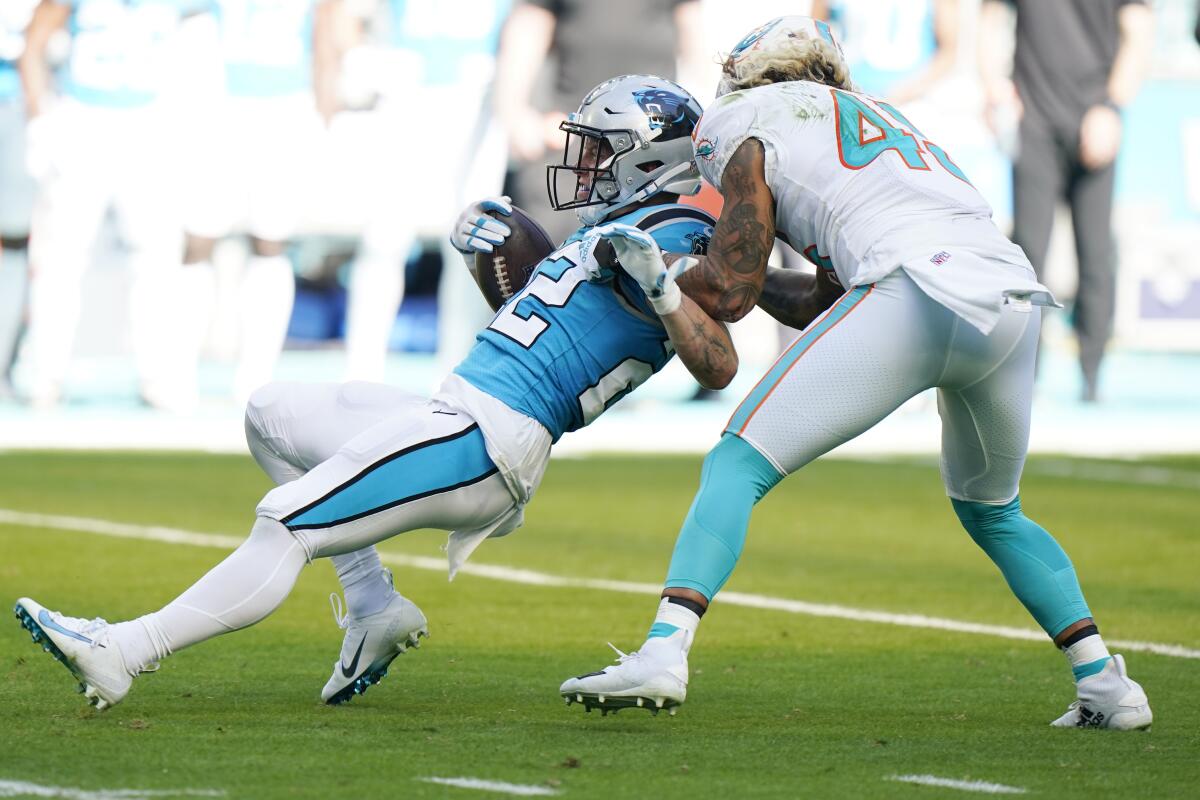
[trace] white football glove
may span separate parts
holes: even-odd
[[[652,236],[636,227],[620,223],[611,223],[595,228],[593,232],[611,243],[618,261],[622,267],[641,287],[657,313],[661,316],[677,310],[681,302],[681,293],[664,262],[661,250]]]
[[[511,228],[503,222],[489,215],[489,211],[511,217],[512,211],[511,200],[507,195],[482,199],[466,207],[455,221],[450,237],[450,241],[453,247],[465,256],[469,256],[475,253],[492,253],[495,246],[501,245],[511,233]]]

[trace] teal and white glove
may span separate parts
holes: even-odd
[[[666,268],[661,250],[652,236],[636,227],[620,223],[612,223],[595,228],[593,232],[611,243],[617,258],[624,271],[638,283],[660,317],[678,309],[681,303],[681,293],[674,280],[675,276]]]
[[[482,199],[466,207],[460,214],[454,225],[450,237],[450,241],[453,247],[465,256],[470,256],[475,253],[492,253],[495,246],[502,245],[511,232],[511,228],[503,222],[489,215],[489,211],[511,217],[512,212],[511,199],[505,196]]]

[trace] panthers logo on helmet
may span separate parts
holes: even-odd
[[[683,238],[690,243],[690,254],[695,255],[706,255],[708,251],[709,246],[714,230],[712,226],[706,226],[700,231],[689,233]]]
[[[680,134],[690,136],[695,124],[699,119],[699,115],[689,102],[689,98],[663,88],[648,88],[632,92],[632,96],[642,110],[648,115],[650,130],[664,130],[665,138]]]

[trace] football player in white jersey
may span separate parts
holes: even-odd
[[[718,95],[692,137],[700,172],[723,192],[726,201],[708,254],[681,280],[713,315],[736,320],[757,303],[782,322],[805,330],[734,412],[721,440],[705,460],[701,486],[679,535],[656,619],[642,648],[604,670],[565,681],[559,691],[568,700],[604,709],[638,706],[674,709],[686,696],[687,656],[701,616],[737,564],[754,504],[784,477],[876,424],[911,397],[936,386],[942,423],[942,477],[955,512],[970,536],[999,567],[1015,594],[1070,661],[1078,698],[1053,725],[1145,729],[1153,720],[1145,692],[1127,676],[1121,655],[1110,656],[1086,605],[1070,560],[1052,536],[1022,513],[1017,489],[1027,447],[1040,307],[1054,302],[1022,253],[992,223],[989,208],[949,156],[890,105],[855,91],[840,50],[826,25],[806,17],[782,17],[751,31],[728,57]],[[767,256],[777,236],[819,265],[816,277],[767,269]],[[670,283],[680,261],[647,248],[638,256]],[[836,283],[845,291],[827,310],[827,286]]]

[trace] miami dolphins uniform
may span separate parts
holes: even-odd
[[[1054,302],[1021,252],[994,226],[988,205],[945,151],[925,138],[898,110],[869,96],[798,80],[727,94],[710,105],[696,131],[697,161],[705,177],[719,186],[726,163],[740,145],[751,136],[764,143],[766,179],[775,197],[777,234],[836,278],[849,292],[792,345],[735,412],[726,429],[762,451],[783,475],[866,430],[916,393],[938,386],[943,419],[944,473],[951,495],[963,500],[1006,503],[1014,498],[1027,442],[1033,371],[1029,368],[1039,324],[1038,305]],[[808,398],[803,415],[794,413],[799,392]]]

